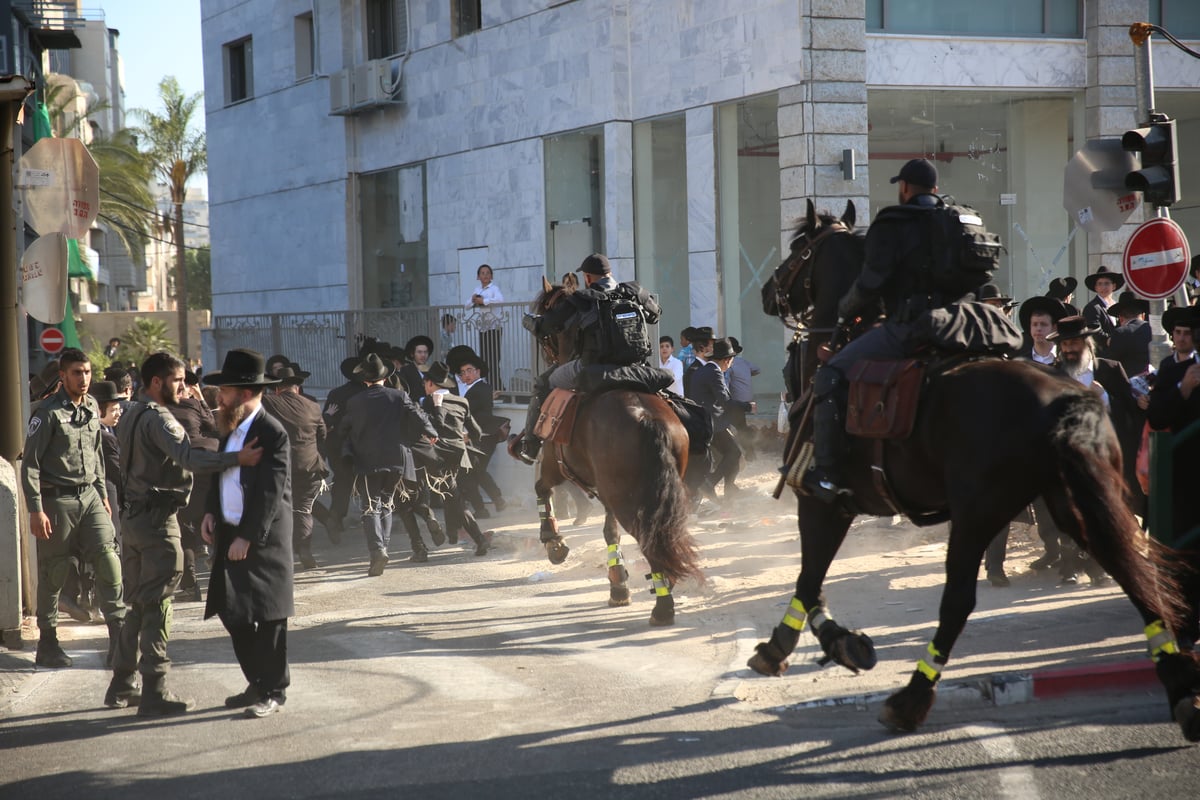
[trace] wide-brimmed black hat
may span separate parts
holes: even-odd
[[[1134,292],[1130,290],[1121,291],[1117,302],[1108,307],[1107,312],[1110,316],[1119,317],[1123,312],[1127,315],[1150,314],[1150,305],[1148,300],[1140,297]]]
[[[119,399],[119,391],[115,383],[110,381],[98,381],[90,384],[88,394],[94,398],[99,405],[102,405],[109,402],[115,402]]]
[[[709,359],[714,361],[721,360],[735,356],[736,352],[730,339],[726,338],[715,339],[713,343],[712,352]]]
[[[688,338],[691,342],[703,342],[712,341],[715,337],[713,328],[708,326],[701,326],[693,329],[693,336]]]
[[[1060,300],[1053,297],[1043,296],[1036,296],[1023,301],[1020,305],[1018,312],[1018,317],[1022,331],[1029,332],[1032,315],[1036,313],[1048,314],[1055,323],[1066,317],[1075,315],[1077,312],[1072,313],[1072,309]]]
[[[281,385],[288,386],[300,386],[309,373],[298,373],[291,365],[280,367],[276,375]]]
[[[471,347],[467,345],[458,345],[450,349],[446,355],[445,361],[452,373],[457,373],[463,364],[467,362],[472,359],[477,366],[481,363],[479,357]]]
[[[1047,340],[1060,341],[1091,336],[1101,332],[1100,326],[1089,327],[1085,318],[1079,315],[1064,318],[1058,321],[1057,330],[1047,336]]]
[[[237,348],[227,351],[221,370],[215,373],[209,373],[203,376],[202,381],[205,385],[249,387],[272,385],[279,383],[277,379],[266,374],[264,357],[259,353],[249,349]]]
[[[279,368],[290,363],[290,359],[286,356],[282,354],[274,354],[266,359],[265,369],[268,374],[275,374]]]
[[[431,338],[425,335],[415,335],[405,345],[404,349],[410,360],[413,356],[413,352],[418,345],[425,345],[430,355],[434,352],[434,344]]]
[[[1107,278],[1113,281],[1114,285],[1114,291],[1120,290],[1125,285],[1125,278],[1121,272],[1110,271],[1106,266],[1103,265],[1098,268],[1097,272],[1085,277],[1084,282],[1088,290],[1095,292],[1095,283],[1100,278]]]
[[[1200,307],[1193,306],[1174,306],[1166,310],[1162,316],[1162,326],[1165,334],[1172,335],[1174,328],[1182,326],[1193,328],[1200,327]]]
[[[733,336],[729,336],[728,338],[733,347],[735,354],[739,354],[742,353],[744,348],[741,346],[739,340]]]
[[[433,384],[442,388],[453,389],[456,385],[454,378],[450,371],[448,365],[442,362],[433,362],[428,368],[424,374],[424,380],[432,382]]]
[[[358,380],[353,372],[354,368],[362,361],[360,357],[351,356],[342,360],[339,366],[339,371],[346,380],[351,381]]]
[[[287,366],[292,370],[295,376],[302,380],[309,378],[313,374],[309,371],[303,370],[297,362],[289,362]]]
[[[395,366],[378,354],[372,352],[363,357],[353,371],[354,379],[367,383],[372,383],[386,379],[395,371]]]
[[[611,267],[606,256],[598,253],[594,253],[586,257],[576,271],[594,275],[606,275],[611,273]]]
[[[996,284],[988,282],[980,286],[976,293],[976,298],[979,302],[983,302],[991,300],[997,300],[1001,301],[1005,304],[1012,302],[1013,298],[1004,294]]]
[[[1053,279],[1049,284],[1046,296],[1065,302],[1076,290],[1078,283],[1074,277],[1067,276]]]

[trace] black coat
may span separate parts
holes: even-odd
[[[290,447],[286,431],[280,422],[263,410],[251,423],[246,438],[247,442],[257,439],[257,446],[263,449],[262,460],[254,467],[240,467],[240,478],[244,500],[243,514],[239,525],[231,528],[223,525],[220,498],[220,476],[214,477],[208,499],[207,510],[217,521],[213,560],[205,613],[205,619],[217,614],[234,623],[281,620],[294,615],[293,582],[292,507],[290,475]],[[231,562],[225,557],[234,538],[243,538],[251,542],[246,560]],[[222,450],[228,437],[221,437]]]
[[[435,406],[429,396],[423,399],[422,406],[439,435],[434,448],[444,466],[449,469],[470,469],[474,456],[484,455],[477,447],[483,437],[482,430],[471,412],[468,400],[448,393],[443,396],[441,407]]]
[[[713,430],[718,431],[730,427],[730,422],[726,416],[726,408],[730,401],[729,389],[724,379],[724,375],[717,363],[710,361],[702,364],[697,360],[697,368],[691,373],[692,377],[686,386],[688,393],[687,397],[704,407],[713,421]]]
[[[1105,357],[1109,357],[1106,349],[1109,345],[1110,339],[1117,326],[1098,294],[1084,306],[1081,313],[1090,327],[1101,327],[1101,333],[1096,335],[1097,346]]]
[[[413,404],[405,392],[385,386],[371,386],[348,401],[345,416],[342,421],[343,455],[352,461],[355,473],[367,474],[383,470],[401,471],[407,481],[415,478],[410,450],[422,436],[436,437],[436,431],[423,411]]]
[[[508,418],[494,415],[494,401],[492,388],[486,380],[482,379],[471,385],[464,396],[470,407],[471,414],[482,430],[484,435],[481,441],[476,443],[481,450],[489,453],[494,450],[501,437],[500,429],[503,424],[511,422]]]
[[[1185,399],[1179,389],[1179,385],[1188,369],[1198,362],[1195,358],[1184,362],[1175,362],[1172,357],[1171,363],[1164,362],[1157,375],[1150,396],[1150,404],[1147,410],[1147,418],[1151,426],[1157,430],[1169,430],[1173,432],[1179,432],[1200,418],[1200,389],[1193,391],[1190,397]]]
[[[327,432],[323,454],[327,457],[336,472],[341,467],[341,456],[343,448],[343,441],[340,423],[344,416],[349,399],[367,389],[363,382],[350,381],[330,391],[322,408]]]
[[[317,403],[298,393],[288,391],[277,394],[265,394],[263,398],[264,408],[283,425],[288,435],[291,448],[291,465],[296,474],[324,475],[326,471],[321,457],[327,433],[324,418]]]
[[[1150,359],[1149,353],[1152,337],[1152,330],[1149,323],[1141,319],[1133,319],[1123,325],[1116,326],[1111,335],[1105,357],[1118,362],[1123,366],[1127,376],[1134,376],[1147,372]]]

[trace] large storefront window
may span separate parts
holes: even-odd
[[[634,163],[636,278],[642,285],[663,299],[663,313],[659,326],[660,331],[675,338],[678,347],[678,332],[690,324],[690,290],[688,252],[688,214],[687,167],[684,116],[641,122],[634,126]]]
[[[546,138],[545,143],[545,164],[547,233],[547,274],[553,280],[561,280],[562,276],[578,267],[587,255],[602,250],[603,237],[602,202],[603,172],[603,133],[599,131],[583,131]]]
[[[778,97],[773,94],[719,107],[717,121],[718,173],[719,277],[722,308],[721,332],[738,338],[745,349],[744,356],[764,369],[754,381],[756,395],[769,395],[782,389],[780,370],[772,368],[784,358],[780,321],[762,313],[761,289],[780,262],[780,179],[777,117]]]
[[[1200,4],[1192,0],[1150,0],[1149,21],[1162,27],[1178,38],[1187,39],[1200,38]],[[1156,38],[1156,44],[1161,42]]]
[[[969,0],[866,0],[866,27],[869,32],[930,34],[958,34],[982,36],[1043,36],[1072,38],[1082,36],[1082,0]]]
[[[426,215],[425,169],[423,163],[359,176],[359,206],[361,213],[363,308],[401,308],[429,305],[428,266],[428,249]]]
[[[1072,236],[1069,216],[1063,207],[1063,170],[1083,139],[1074,133],[1082,128],[1082,96],[1066,94],[1025,94],[937,91],[870,91],[868,98],[871,213],[896,202],[897,190],[889,181],[909,158],[924,157],[934,162],[939,172],[939,191],[977,209],[990,230],[999,234],[1007,249],[995,282],[1018,299],[1044,293],[1051,278],[1071,274],[1081,279],[1086,272],[1086,236]]]

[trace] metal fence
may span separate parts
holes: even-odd
[[[483,357],[486,353],[480,337],[486,328],[499,330],[498,363],[489,381],[505,398],[518,403],[529,399],[534,377],[545,367],[534,339],[520,324],[528,303],[491,304],[484,312],[459,306],[441,306],[345,311],[263,314],[214,317],[212,330],[218,358],[231,348],[247,347],[268,355],[282,353],[313,374],[305,383],[306,389],[320,395],[345,382],[337,367],[345,357],[356,355],[367,336],[402,347],[415,335],[426,335],[434,341],[433,359],[443,360],[449,347],[466,344]]]

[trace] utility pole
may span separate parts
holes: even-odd
[[[177,264],[176,293],[181,354],[186,365],[191,366],[191,354],[189,348],[189,322],[187,270],[183,224],[183,210],[186,185],[182,179],[177,182],[173,181],[171,188],[174,212],[173,224]],[[182,162],[177,162],[177,166]]]

